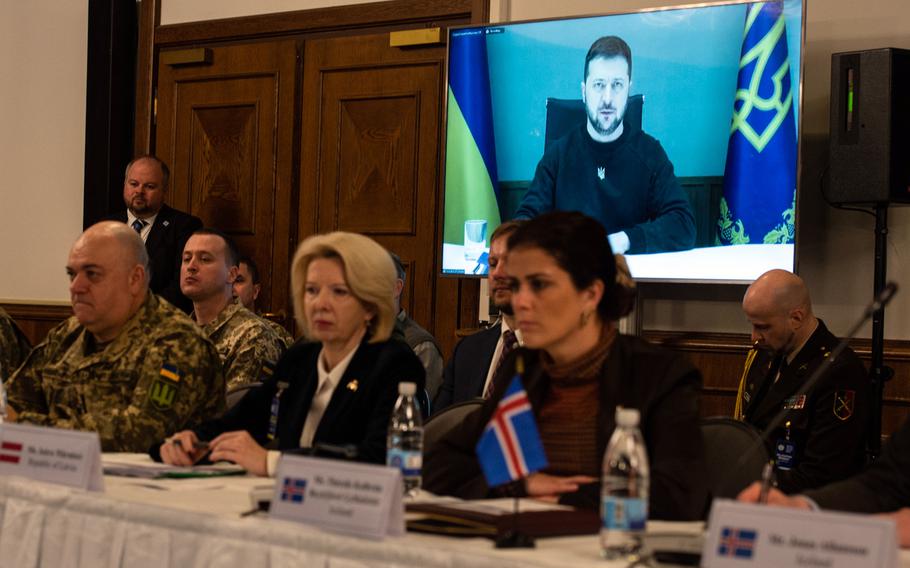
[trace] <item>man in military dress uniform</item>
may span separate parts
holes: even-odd
[[[224,381],[215,349],[183,312],[149,292],[147,265],[148,255],[141,239],[127,224],[109,221],[96,224],[84,232],[71,249],[66,267],[74,315],[52,330],[43,342],[36,346],[7,385],[13,420],[70,429],[98,431],[103,451],[142,452],[168,434],[220,415],[224,408]]]
[[[820,486],[852,475],[863,467],[865,459],[864,447],[871,389],[865,368],[851,349],[846,348],[807,393],[797,394],[838,343],[838,339],[828,331],[824,323],[813,315],[809,293],[801,278],[784,270],[772,270],[759,277],[748,289],[741,306],[752,327],[752,337],[755,347],[747,359],[736,403],[735,416],[753,425],[763,433],[776,462],[778,487],[785,492],[795,492]],[[784,420],[774,431],[767,431],[770,421],[782,410],[787,411]]]
[[[0,307],[0,380],[6,381],[18,367],[28,354],[31,348],[27,339],[9,315]]]
[[[182,293],[193,301],[192,316],[215,345],[222,362],[228,391],[260,381],[264,373],[268,374],[285,349],[285,344],[276,332],[261,318],[244,307],[241,302],[233,297],[232,283],[237,273],[238,252],[229,237],[214,229],[199,229],[188,239],[183,251],[180,284]]]

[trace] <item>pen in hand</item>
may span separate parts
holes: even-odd
[[[758,499],[759,504],[767,504],[769,494],[773,479],[773,461],[769,461],[764,466],[762,473],[760,491]]]
[[[192,450],[204,449],[208,449],[210,444],[206,441],[194,441]],[[178,439],[174,439],[176,440],[172,440],[172,443],[177,446],[183,448],[183,443]]]
[[[208,441],[194,440],[190,448],[186,448],[187,444],[185,444],[179,439],[171,439],[169,442],[187,454],[191,463],[186,465],[191,465],[201,460],[211,452],[210,444]]]

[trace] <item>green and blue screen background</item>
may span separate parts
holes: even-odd
[[[492,187],[500,182],[531,180],[544,148],[547,98],[580,99],[586,51],[599,36],[618,35],[630,45],[633,61],[631,94],[644,94],[643,130],[660,141],[679,176],[724,176],[731,139],[731,125],[744,45],[744,29],[750,3],[501,25],[451,31],[447,112],[446,183],[444,243],[462,244],[465,219],[488,218],[487,238],[501,220]],[[781,128],[790,130],[794,168],[801,49],[802,0],[787,0],[777,4],[785,25],[786,53],[789,58],[789,87],[792,91],[791,117]],[[487,68],[474,62],[460,72],[453,69],[458,63],[458,33],[482,39]],[[476,49],[469,57],[479,57]]]

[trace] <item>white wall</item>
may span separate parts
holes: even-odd
[[[69,248],[81,231],[83,194],[87,33],[88,11],[86,0],[0,0],[3,16],[0,20],[0,179],[0,300],[40,303],[68,302],[67,282],[64,267]]]

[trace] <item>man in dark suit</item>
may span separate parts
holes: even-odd
[[[838,340],[813,313],[807,288],[798,276],[784,270],[772,270],[759,277],[748,289],[743,300],[743,310],[752,325],[752,337],[757,349],[748,358],[736,406],[737,417],[753,425],[764,434],[776,463],[778,487],[785,492],[803,491],[845,478],[860,471],[865,462],[865,445],[870,385],[864,366],[852,350],[846,349],[807,392],[799,394],[805,383],[838,345]],[[787,416],[770,432],[770,422],[783,410]]]
[[[188,313],[192,308],[192,302],[181,293],[179,284],[180,262],[184,245],[191,234],[203,225],[199,218],[174,209],[164,204],[169,182],[170,173],[166,164],[155,156],[143,155],[134,159],[126,168],[123,190],[123,195],[126,209],[111,216],[107,219],[123,222],[131,226],[142,237],[149,255],[150,287],[152,291]]]
[[[868,469],[850,478],[808,491],[801,495],[788,496],[780,491],[772,489],[768,495],[768,504],[805,509],[821,508],[859,513],[889,513],[897,524],[899,544],[903,547],[910,546],[910,481],[910,420],[905,420],[884,446],[881,455]],[[761,491],[760,484],[756,483],[743,491],[737,499],[747,502],[757,502]]]
[[[443,372],[443,381],[432,404],[434,414],[455,403],[483,396],[492,389],[492,382],[499,363],[520,341],[511,306],[511,284],[504,270],[508,237],[519,226],[519,222],[510,221],[501,224],[492,234],[489,255],[489,280],[492,303],[500,312],[501,319],[493,326],[464,338],[456,346]]]

